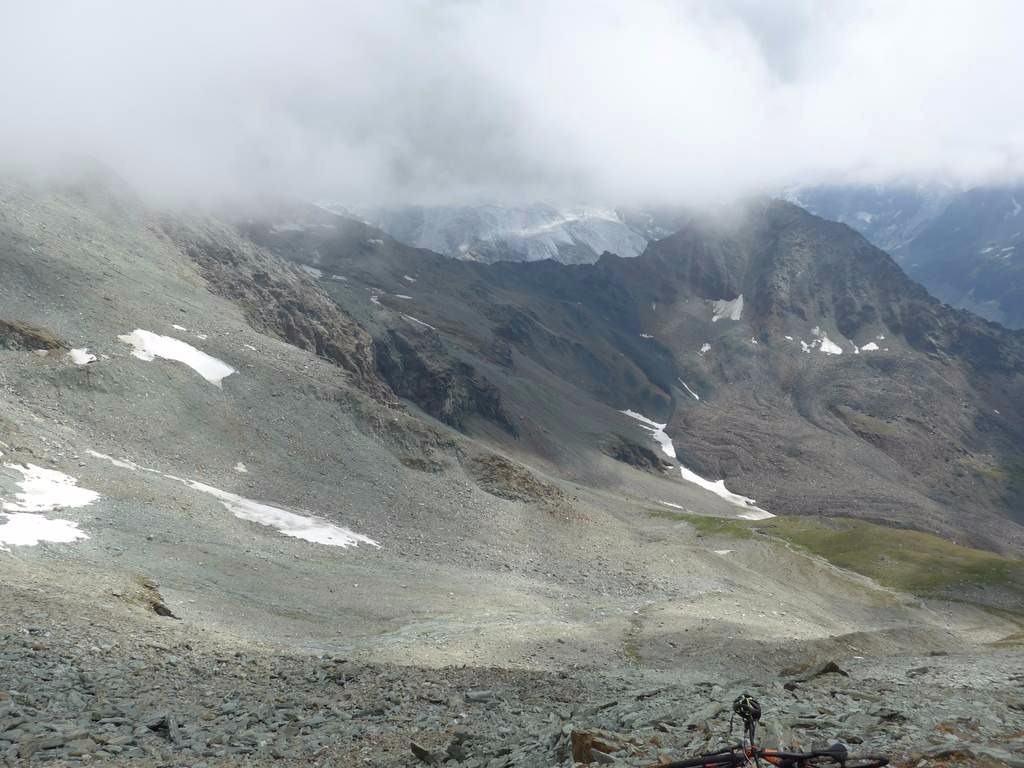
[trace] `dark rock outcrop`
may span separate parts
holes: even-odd
[[[229,299],[241,307],[249,323],[257,330],[277,337],[293,345],[329,360],[348,373],[356,386],[382,402],[394,402],[393,393],[377,374],[373,342],[369,334],[319,288],[314,280],[300,269],[238,238],[227,229],[213,224],[188,228],[176,222],[167,221],[165,229],[195,263],[213,292]]]
[[[49,329],[11,320],[0,319],[0,348],[18,351],[53,350],[68,349],[69,345],[58,337]]]
[[[465,429],[467,417],[478,416],[493,422],[512,435],[516,435],[516,428],[503,408],[498,390],[467,363],[450,358],[435,339],[429,338],[414,341],[398,331],[390,330],[375,342],[375,359],[381,376],[399,396],[411,401],[435,418],[458,429]]]

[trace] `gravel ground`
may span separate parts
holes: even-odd
[[[703,674],[704,669],[658,670],[642,667],[594,667],[585,657],[557,671],[465,667],[430,668],[364,663],[339,654],[296,654],[195,632],[187,623],[136,614],[126,607],[85,612],[39,591],[13,586],[0,595],[5,624],[0,639],[0,760],[5,764],[185,766],[270,765],[332,765],[409,766],[430,762],[471,767],[570,766],[589,743],[588,761],[636,767],[714,747],[728,737],[728,703],[745,690],[762,701],[764,744],[796,747],[842,740],[855,751],[882,751],[908,765],[1024,765],[1024,655],[1017,653],[843,658],[838,669],[780,670],[743,679]]]

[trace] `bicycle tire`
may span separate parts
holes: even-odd
[[[836,755],[827,754],[808,754],[802,757],[797,754],[789,754],[784,757],[788,764],[799,766],[803,768],[824,768],[832,766],[839,768],[882,768],[889,764],[889,760],[883,757],[871,755],[842,758]],[[762,760],[768,760],[765,755]]]
[[[801,768],[825,768],[831,766],[838,768],[882,768],[890,764],[886,757],[871,755],[851,757],[826,751],[816,752],[785,752],[773,750],[757,750],[757,758],[766,766],[797,766]],[[657,766],[657,768],[735,768],[748,765],[748,758],[742,749],[734,749],[680,760]]]
[[[732,768],[746,765],[747,759],[743,752],[739,750],[731,750],[715,753],[711,753],[696,757],[688,758],[657,766],[657,768]]]

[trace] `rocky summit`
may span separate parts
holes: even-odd
[[[1024,765],[1024,562],[1024,335],[938,302],[860,234],[789,203],[760,199],[674,219],[670,229],[647,229],[636,254],[603,253],[591,263],[456,258],[406,244],[356,217],[289,200],[205,213],[152,208],[110,173],[59,181],[6,175],[0,185],[0,764],[15,766],[456,766],[478,768],[665,764],[739,739],[729,705],[744,691],[761,700],[763,744],[797,749],[842,742],[854,753],[882,753],[900,766]]]

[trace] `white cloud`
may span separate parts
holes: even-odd
[[[372,3],[254,0],[137,3],[42,0],[0,7],[0,41],[7,64],[0,72],[5,108],[0,141],[17,158],[87,153],[103,160],[148,192],[236,194],[243,190],[281,191],[367,202],[466,200],[479,197],[688,202],[804,182],[835,179],[880,180],[893,176],[941,176],[963,181],[1015,177],[1024,170],[1024,103],[1016,83],[1024,58],[1017,36],[1024,20],[1024,5],[996,0],[985,2],[863,0],[844,4],[795,0],[766,4],[750,0],[526,0],[510,3],[464,0],[376,0]]]

